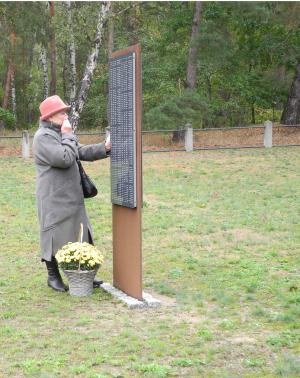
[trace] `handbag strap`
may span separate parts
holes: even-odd
[[[79,167],[79,168],[83,169],[83,167],[80,160],[77,158],[76,157],[76,161]]]

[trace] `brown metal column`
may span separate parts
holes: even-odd
[[[134,52],[135,56],[135,117],[136,139],[136,208],[130,208],[113,204],[112,209],[113,243],[113,285],[127,294],[142,301],[142,237],[141,226],[142,218],[141,214],[142,202],[142,149],[141,116],[142,95],[141,84],[141,50],[140,45],[135,45],[125,49],[114,52],[110,58],[114,58]]]

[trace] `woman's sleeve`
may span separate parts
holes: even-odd
[[[85,161],[92,161],[99,160],[105,158],[109,156],[110,155],[106,153],[105,146],[105,142],[102,143],[86,145],[78,144],[78,149],[79,159]]]
[[[61,139],[56,137],[51,134],[44,134],[39,137],[34,146],[34,152],[35,158],[43,164],[49,165],[53,167],[60,168],[69,168],[73,163],[76,159],[77,153],[77,139],[75,135],[71,134],[63,134]]]

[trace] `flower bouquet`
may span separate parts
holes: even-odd
[[[63,270],[69,281],[69,289],[70,295],[81,296],[91,295],[93,291],[93,281],[98,269],[103,263],[103,256],[99,250],[91,244],[84,242],[76,242],[72,243],[70,242],[57,251],[55,257],[59,265]],[[82,229],[81,231],[81,241],[82,239]]]

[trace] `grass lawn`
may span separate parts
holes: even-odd
[[[46,270],[39,257],[38,228],[35,205],[35,171],[32,159],[25,161],[20,158],[0,158],[0,181],[0,377],[86,377],[91,378],[120,377],[300,377],[300,204],[300,148],[292,148],[210,151],[188,153],[144,153],[143,264],[144,290],[161,299],[161,309],[143,310],[130,310],[100,289],[95,289],[93,296],[86,298],[75,298],[66,293],[57,293],[46,286]],[[88,172],[96,181],[100,194],[86,203],[94,229],[96,245],[105,251],[106,260],[98,276],[112,283],[112,252],[109,160],[84,164]]]

